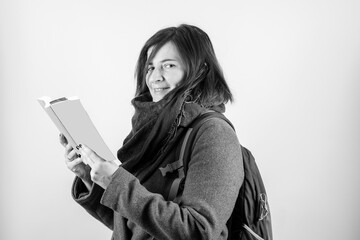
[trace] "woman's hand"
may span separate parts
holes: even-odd
[[[83,181],[89,191],[90,191],[92,187],[92,183],[90,173],[91,169],[90,166],[84,164],[83,161],[73,148],[68,142],[66,138],[63,134],[60,134],[60,142],[65,148],[65,163],[68,169],[69,169],[77,176]]]
[[[113,161],[107,161],[103,159],[99,156],[92,150],[91,149],[84,145],[79,145],[79,149],[81,154],[81,158],[87,162],[90,165],[91,169],[90,173],[91,179],[94,182],[103,188],[106,189],[109,184],[111,180],[111,178],[114,173],[118,168],[118,165]]]

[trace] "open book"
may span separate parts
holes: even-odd
[[[71,146],[77,151],[76,148],[79,144],[84,144],[97,153],[99,156],[108,161],[115,161],[118,165],[120,163],[110,150],[103,140],[80,101],[80,99],[76,97],[66,98],[65,97],[53,100],[48,97],[43,97],[38,99],[39,102],[57,127],[61,133],[63,133]]]

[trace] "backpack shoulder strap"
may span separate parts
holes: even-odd
[[[221,113],[213,111],[209,111],[205,113],[204,113],[196,118],[190,125],[187,131],[188,134],[189,132],[189,137],[185,138],[182,144],[182,148],[184,148],[183,156],[182,156],[184,167],[185,174],[186,174],[188,162],[189,162],[192,149],[194,145],[195,137],[201,126],[206,122],[214,118],[222,119],[230,125],[234,130],[235,132],[235,129],[231,122]]]
[[[233,125],[231,123],[223,114],[217,112],[211,111],[207,111],[209,112],[204,113],[199,116],[191,123],[186,132],[183,141],[181,145],[179,157],[177,163],[177,167],[179,170],[179,177],[173,181],[170,190],[168,197],[169,200],[173,200],[177,195],[181,184],[186,176],[187,168],[196,134],[201,126],[206,122],[211,119],[215,118],[219,118],[224,120],[234,129]]]

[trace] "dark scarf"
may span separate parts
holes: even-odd
[[[132,129],[130,133],[124,141],[124,145],[117,152],[118,159],[122,162],[122,167],[131,173],[137,172],[140,169],[146,169],[145,173],[137,177],[141,180],[143,180],[157,169],[161,163],[161,159],[162,154],[166,154],[165,150],[171,147],[179,126],[186,126],[192,122],[195,118],[206,111],[207,109],[194,102],[188,101],[189,97],[185,94],[177,98],[170,94],[166,95],[163,99],[158,102],[152,102],[150,94],[148,93],[132,99],[132,103],[135,109],[135,113],[132,118]],[[224,113],[225,108],[223,104],[212,107],[210,109]]]

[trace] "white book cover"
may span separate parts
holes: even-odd
[[[62,98],[52,100],[48,97],[42,97],[38,99],[38,101],[57,127],[60,132],[64,134],[68,141],[74,149],[80,144],[84,144],[97,153],[99,156],[108,161],[114,161],[119,164],[120,164],[119,160],[114,155],[108,147],[97,130],[78,97]]]

